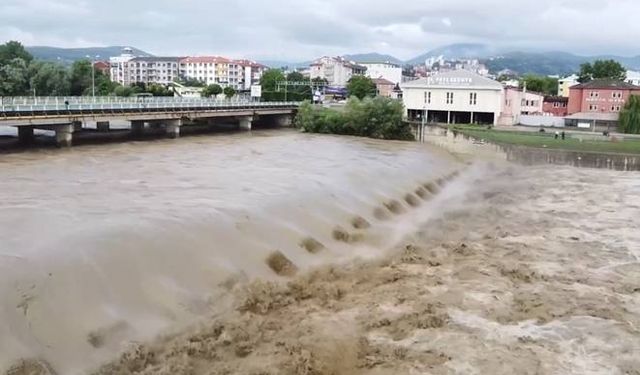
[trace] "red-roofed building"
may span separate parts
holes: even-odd
[[[545,115],[559,117],[563,117],[567,116],[568,112],[568,102],[569,98],[560,96],[545,96],[543,104],[543,111]]]
[[[109,63],[107,62],[101,61],[98,61],[94,62],[94,69],[101,72],[106,75],[109,76],[110,74],[110,69],[111,67]]]
[[[386,79],[382,78],[376,78],[371,80],[376,84],[377,95],[379,96],[388,97],[392,97],[394,92],[394,89],[396,85],[392,82]]]
[[[640,87],[627,82],[608,79],[599,79],[569,87],[569,94],[567,125],[572,126],[598,128],[608,130],[616,125],[619,117],[619,113],[624,107],[626,102],[631,95],[640,95]]]

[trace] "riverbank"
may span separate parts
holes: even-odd
[[[355,262],[348,266],[325,266],[299,276],[277,282],[258,281],[247,284],[231,279],[225,284],[235,298],[235,310],[209,319],[186,333],[159,339],[151,344],[132,344],[123,356],[96,374],[400,374],[634,374],[640,366],[640,291],[635,282],[640,275],[638,224],[630,224],[640,212],[640,204],[630,199],[640,193],[640,184],[634,174],[570,168],[518,168],[500,164],[472,166],[435,195],[422,194],[424,201],[438,200],[438,207],[448,207],[425,220],[418,230],[404,238],[379,260]],[[410,206],[405,206],[389,220],[398,220]],[[364,230],[361,242],[375,234]]]
[[[453,131],[481,140],[504,145],[514,145],[538,148],[556,149],[560,150],[601,153],[640,154],[640,139],[635,138],[616,140],[601,140],[589,139],[594,135],[589,133],[585,133],[582,138],[579,133],[567,133],[566,139],[555,139],[554,132],[541,133],[537,132],[511,131],[491,129],[479,126],[470,126],[455,125],[448,127]]]

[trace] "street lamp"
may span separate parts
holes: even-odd
[[[97,59],[101,56],[97,55],[92,59],[87,55],[86,57],[90,59],[91,59],[91,63],[92,81],[92,95],[94,99],[95,97],[95,65],[96,59]]]

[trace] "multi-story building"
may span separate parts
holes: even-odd
[[[129,66],[128,62],[135,58],[135,57],[131,48],[124,48],[120,56],[111,57],[109,60],[110,68],[110,77],[112,81],[119,83],[126,86],[133,84],[136,81],[131,81],[131,75],[129,70]]]
[[[514,125],[520,123],[520,117],[523,115],[543,115],[543,109],[544,95],[539,93],[526,91],[521,89],[506,86],[503,93],[502,108],[498,123],[500,125]]]
[[[545,96],[543,106],[543,111],[545,115],[549,116],[562,117],[567,116],[568,112],[568,102],[569,98],[560,96]]]
[[[619,112],[623,109],[626,102],[631,95],[640,95],[640,87],[627,82],[608,79],[599,79],[577,85],[571,87],[569,95],[567,125],[587,128],[591,127],[595,129],[599,126],[608,129],[616,125],[619,117]]]
[[[180,76],[184,78],[194,79],[202,82],[206,84],[219,84],[226,87],[229,83],[229,70],[230,60],[219,56],[199,56],[197,57],[187,57],[180,60]]]
[[[258,63],[254,61],[246,60],[235,60],[239,67],[240,73],[240,80],[238,85],[238,89],[243,90],[250,90],[252,85],[256,85],[259,84],[263,74],[268,68],[264,65]]]
[[[394,97],[394,91],[396,84],[384,78],[376,78],[372,80],[376,86],[376,92],[378,96],[389,97]]]
[[[128,61],[130,80],[131,83],[156,84],[166,85],[172,82],[179,77],[179,62],[181,58],[177,57],[136,57]]]
[[[218,84],[224,87],[232,87],[237,90],[249,90],[252,84],[258,84],[266,68],[265,66],[249,60],[234,60],[217,56],[202,56],[200,57],[189,57],[185,58],[180,61],[180,75],[185,78],[194,79],[198,80],[206,84]]]
[[[400,65],[389,62],[360,62],[359,64],[366,68],[366,75],[372,79],[376,79],[381,78],[396,84],[402,83],[402,68]]]
[[[318,78],[327,80],[330,86],[345,87],[350,79],[355,75],[365,75],[367,68],[350,61],[348,61],[341,57],[329,57],[325,56],[313,62],[310,66],[310,78],[313,79]]]
[[[575,85],[579,83],[578,80],[579,77],[574,74],[572,75],[558,80],[558,96],[565,97],[569,97],[569,91],[570,87]]]
[[[640,86],[640,72],[628,70],[626,73],[626,82],[638,86]]]
[[[503,87],[501,83],[482,76],[476,73],[464,70],[456,70],[400,84],[403,91],[403,102],[407,111],[408,119],[421,119],[425,118],[427,122],[496,124],[502,110],[503,94]]]
[[[119,83],[123,85],[132,85],[137,83],[152,84],[161,84],[165,85],[172,82],[178,77],[178,67],[179,57],[136,57],[130,48],[125,48],[120,56],[109,58],[111,80]]]

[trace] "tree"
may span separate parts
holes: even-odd
[[[25,61],[21,58],[15,58],[5,63],[7,64],[0,65],[0,96],[14,96],[27,95],[29,90],[29,78],[28,67]]]
[[[635,134],[640,134],[640,96],[636,95],[631,95],[627,101],[624,108],[620,113],[619,120],[619,126],[620,130],[624,133]]]
[[[175,80],[177,82],[184,86],[189,87],[205,87],[206,84],[204,82],[197,79],[191,78],[182,77]]]
[[[260,80],[260,84],[262,87],[262,92],[271,92],[276,91],[277,87],[277,82],[284,81],[285,77],[282,71],[278,69],[270,69],[265,71],[262,76]]]
[[[0,46],[0,65],[4,65],[17,58],[24,60],[27,65],[33,60],[33,56],[24,48],[22,44],[16,41],[10,41]]]
[[[527,91],[531,91],[545,94],[546,95],[557,95],[558,87],[558,79],[544,76],[540,76],[529,74],[523,77],[520,82],[520,87],[524,88],[525,83]]]
[[[174,95],[173,91],[162,85],[153,83],[155,84],[148,85],[145,91],[151,94],[156,97],[167,97],[174,96]]]
[[[289,81],[296,82],[307,81],[301,73],[296,71],[293,71],[287,75],[286,80]]]
[[[86,59],[74,62],[71,68],[70,77],[70,94],[74,96],[79,96],[89,94],[92,89],[92,71],[93,67],[91,61]]]
[[[215,97],[222,93],[223,93],[223,88],[218,84],[213,84],[206,86],[202,91],[201,95],[204,97]]]
[[[360,99],[363,99],[368,96],[372,97],[376,95],[377,88],[375,84],[371,78],[361,75],[357,75],[352,77],[349,81],[347,85],[347,90],[349,97],[354,96]]]
[[[50,62],[34,61],[29,66],[29,83],[31,90],[35,90],[35,93],[40,96],[65,96],[70,94],[70,82],[68,72],[64,66]]]
[[[229,99],[236,95],[236,91],[233,87],[227,86],[229,87],[225,87],[223,91],[226,98]]]
[[[582,83],[597,79],[610,79],[620,81],[624,81],[626,78],[626,71],[625,67],[615,60],[597,60],[592,63],[585,63],[581,65],[578,81]]]

